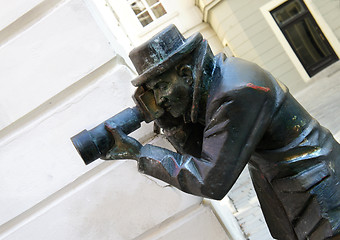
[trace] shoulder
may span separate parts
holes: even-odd
[[[233,57],[225,58],[221,55],[217,55],[215,58],[216,62],[216,66],[210,90],[210,95],[215,96],[232,95],[237,94],[241,91],[248,92],[249,95],[265,95],[268,97],[275,99],[281,99],[288,91],[285,85],[276,80],[270,73],[254,63],[239,58]]]
[[[260,105],[266,102],[274,107],[279,95],[278,93],[280,88],[277,82],[270,73],[266,71],[256,64],[239,58],[230,57],[224,59],[216,55],[216,66],[217,70],[214,74],[213,80],[210,91],[209,98],[207,102],[207,114],[214,114],[214,111],[222,106],[226,106],[228,109],[233,108],[236,112],[244,108],[249,110],[249,107],[255,104]]]
[[[258,92],[271,94],[269,92],[276,89],[277,82],[272,76],[271,74],[266,71],[256,64],[239,58],[231,57],[225,59],[221,56],[217,55],[216,58],[216,69],[214,74],[212,83],[211,88],[211,95],[219,95],[232,94],[239,91],[243,89],[255,90],[256,91],[250,91],[254,93]]]
[[[234,88],[238,87],[253,86],[253,85],[270,88],[273,83],[273,77],[266,71],[256,64],[239,58],[231,57],[225,60],[221,65],[221,76],[223,80],[228,82],[230,86]]]

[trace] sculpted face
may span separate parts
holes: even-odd
[[[193,82],[191,66],[187,65],[179,65],[173,69],[166,72],[160,75],[149,81],[146,85],[148,88],[153,90],[155,98],[157,104],[162,107],[167,111],[174,117],[178,117],[182,115],[187,111],[191,104],[192,99],[192,88],[191,86]]]

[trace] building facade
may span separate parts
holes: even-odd
[[[244,1],[229,0],[227,1],[210,1],[213,2],[218,2],[209,12],[207,21],[216,32],[224,47],[227,44],[234,54],[236,56],[255,62],[265,69],[272,73],[275,77],[287,85],[293,93],[297,93],[313,82],[322,71],[337,63],[340,55],[340,20],[340,6],[338,1],[329,0],[325,1],[311,0],[290,0],[286,1],[282,0]]]
[[[330,0],[325,1],[313,0],[267,0],[255,1],[217,0],[175,1],[163,0],[159,1],[133,0],[109,0],[108,2],[112,8],[117,20],[131,41],[131,47],[135,46],[145,41],[171,23],[175,24],[186,37],[199,30],[209,42],[214,53],[224,52],[229,56],[236,56],[256,63],[273,74],[278,79],[287,85],[293,93],[297,93],[316,80],[322,71],[338,62],[340,54],[340,20],[340,7],[338,1]],[[161,5],[161,11],[156,19],[154,11],[159,10]],[[337,71],[338,67],[333,70]]]
[[[229,205],[228,198],[221,202],[212,202],[183,193],[156,180],[138,173],[135,162],[130,161],[108,162],[97,161],[85,167],[69,138],[84,129],[90,129],[127,107],[133,106],[132,96],[134,89],[130,83],[136,74],[128,57],[129,51],[171,23],[175,24],[186,37],[198,31],[208,40],[214,53],[224,52],[228,56],[237,56],[257,63],[287,85],[293,93],[297,93],[318,79],[325,69],[338,70],[340,27],[340,6],[338,1],[332,0],[261,0],[257,1],[219,0],[50,0],[34,0],[20,1],[0,1],[0,73],[2,84],[0,92],[0,239],[239,239],[271,239],[266,232],[245,236],[238,226],[254,220],[260,210],[255,195],[245,195],[242,186],[250,186],[249,177],[244,173],[228,196],[234,200],[251,207],[241,213]],[[132,135],[144,143],[149,142],[171,148],[161,137],[155,137],[151,125],[144,125]],[[237,212],[239,223],[234,219],[231,212]],[[257,227],[266,225],[261,219]]]
[[[112,15],[111,9],[103,2],[83,0],[37,0],[16,1],[0,1],[0,77],[1,81],[0,100],[0,239],[174,239],[224,239],[233,239],[218,219],[210,204],[202,203],[203,199],[186,194],[144,175],[140,174],[134,161],[116,161],[106,162],[99,160],[86,166],[71,143],[70,138],[84,129],[90,129],[126,108],[134,106],[131,96],[135,90],[130,82],[135,76],[127,55],[131,45],[129,38]],[[161,137],[154,139],[152,124],[145,124],[132,135],[144,144],[152,139],[154,144],[166,146]],[[110,26],[105,24],[105,18],[111,18]],[[101,7],[105,15],[99,14]]]

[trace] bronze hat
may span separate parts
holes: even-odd
[[[143,44],[135,48],[130,52],[129,56],[136,69],[139,76],[132,80],[132,84],[135,86],[140,86],[153,76],[161,74],[176,64],[182,58],[191,52],[200,44],[203,39],[201,34],[197,33],[186,39],[183,36],[176,27],[175,25],[170,25],[159,33]]]

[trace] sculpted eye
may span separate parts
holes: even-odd
[[[190,65],[180,65],[178,66],[177,67],[177,72],[178,76],[182,78],[187,84],[191,86],[193,82],[193,78],[192,69]]]
[[[191,77],[192,75],[191,76],[192,72],[191,67],[188,65],[181,65],[177,67],[177,72],[180,77]]]
[[[166,90],[167,89],[169,84],[165,82],[164,82],[157,84],[157,88],[162,91]]]

